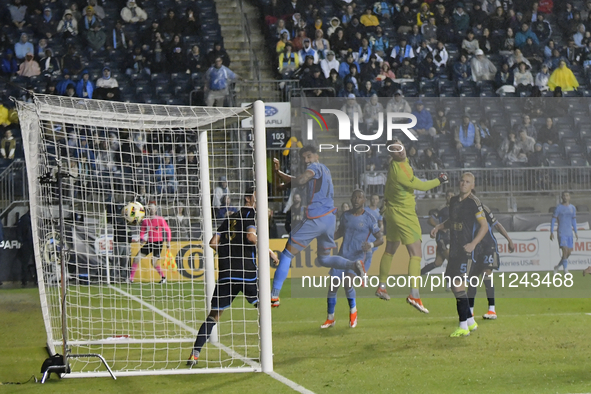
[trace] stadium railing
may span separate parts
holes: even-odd
[[[13,202],[19,200],[28,200],[28,187],[26,166],[24,160],[14,160],[0,175],[0,213],[4,211]]]
[[[266,102],[289,102],[292,96],[299,96],[300,80],[241,80],[231,84],[231,93],[234,98],[234,102],[238,105],[245,102],[252,102],[257,99],[261,99]]]

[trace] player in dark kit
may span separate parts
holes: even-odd
[[[211,302],[211,310],[205,322],[201,325],[189,359],[186,365],[193,366],[197,364],[200,352],[225,309],[229,308],[236,296],[242,292],[248,302],[254,305],[258,303],[258,293],[256,255],[256,244],[257,240],[255,216],[256,200],[254,189],[250,188],[245,195],[245,206],[225,220],[210,241],[208,245],[218,253],[218,268],[219,272],[218,279]],[[278,259],[274,252],[270,250],[269,255],[274,262],[278,264]]]
[[[483,280],[485,287],[489,308],[488,312],[483,315],[483,319],[494,320],[497,318],[495,307],[495,302],[494,289],[491,277],[493,269],[498,270],[500,266],[500,262],[496,238],[493,232],[493,228],[500,232],[504,236],[508,242],[508,249],[511,254],[514,250],[514,244],[503,225],[497,221],[492,212],[484,203],[482,206],[488,225],[488,231],[483,239],[478,245],[475,251],[475,263],[472,267],[469,277],[479,277],[483,274],[485,275]],[[474,299],[478,289],[471,286],[468,290],[468,295],[470,306],[470,310],[473,317],[474,303]]]
[[[424,266],[421,271],[421,275],[425,275],[434,269],[441,266],[445,260],[447,260],[449,256],[449,231],[445,229],[437,232],[436,241],[437,246],[436,249],[436,256],[435,261]],[[440,207],[429,219],[429,223],[434,227],[438,224],[445,222],[449,216],[449,208],[450,200],[454,195],[453,191],[450,190],[446,192],[446,204]]]
[[[446,228],[450,230],[450,249],[448,263],[445,275],[450,278],[452,290],[456,299],[458,313],[460,322],[459,327],[449,336],[454,337],[467,336],[478,327],[471,314],[466,289],[465,281],[471,271],[471,267],[475,260],[475,249],[488,231],[488,226],[481,203],[471,192],[474,187],[474,174],[467,172],[462,175],[460,183],[460,194],[452,198],[450,203],[448,220],[436,226],[431,232],[431,237],[435,238],[439,230]]]

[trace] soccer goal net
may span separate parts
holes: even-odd
[[[258,110],[264,118],[264,105],[259,101],[251,108],[221,108],[145,105],[36,95],[32,103],[17,102],[17,107],[22,129],[30,190],[30,203],[40,295],[49,352],[71,355],[101,354],[116,375],[259,371],[272,369],[270,339],[261,334],[270,326],[270,301],[257,308],[239,296],[225,312],[200,356],[198,365],[190,369],[185,365],[202,322],[207,318],[217,275],[215,254],[208,245],[219,224],[243,204],[244,191],[257,183],[259,199],[257,219],[267,216],[265,143],[264,120],[255,120],[263,132],[242,128],[242,122]],[[128,224],[121,213],[125,205],[135,201],[145,205],[147,218],[161,216],[170,230],[170,248],[167,244],[169,233],[161,222],[153,234],[161,234],[162,244],[154,237],[152,247],[141,249],[140,238],[146,240],[153,228],[141,234],[141,226]],[[72,357],[67,359],[72,372],[66,376],[109,376],[98,358]],[[261,302],[268,298],[268,256],[262,252],[259,258],[259,272]],[[268,248],[267,221],[258,221],[259,245]]]

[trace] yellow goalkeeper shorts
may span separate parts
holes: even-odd
[[[386,224],[386,238],[388,242],[395,242],[399,241],[404,245],[409,245],[421,240],[421,227],[417,216],[414,210],[403,209],[392,207],[387,207],[384,217]]]

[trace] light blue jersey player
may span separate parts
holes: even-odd
[[[334,235],[336,224],[333,185],[330,170],[324,165],[319,162],[319,156],[315,147],[311,146],[304,146],[299,153],[307,166],[305,172],[297,177],[286,174],[280,170],[280,162],[274,158],[274,172],[286,183],[292,183],[293,187],[307,185],[307,205],[304,219],[292,229],[286,247],[281,255],[279,264],[274,275],[271,298],[272,308],[280,305],[279,295],[284,282],[287,277],[293,257],[308,246],[312,240],[317,239],[318,261],[322,266],[338,269],[351,270],[361,277],[365,273],[362,261],[351,261],[339,256],[330,256],[331,250],[335,248]]]
[[[577,241],[578,239],[576,217],[576,207],[570,204],[570,193],[565,191],[561,194],[562,203],[557,206],[554,212],[551,223],[551,229],[550,240],[552,241],[554,237],[554,227],[557,219],[558,223],[557,236],[562,253],[562,257],[558,265],[554,266],[554,272],[557,273],[561,265],[562,266],[565,274],[568,273],[568,258],[572,252],[573,246],[573,230]]]
[[[377,218],[365,206],[366,199],[363,191],[358,189],[353,192],[351,199],[352,209],[344,213],[341,217],[339,227],[335,234],[335,239],[343,238],[339,254],[349,260],[360,260],[364,262],[366,271],[368,270],[373,252],[373,248],[383,244],[383,236]],[[331,280],[331,286],[328,291],[327,300],[327,319],[321,328],[328,328],[335,325],[335,309],[337,301],[337,291],[340,286],[332,287],[333,283],[339,283],[343,285],[349,304],[350,311],[349,316],[349,327],[354,328],[357,324],[356,293],[351,281],[355,275],[353,271],[331,268],[329,274],[333,277],[339,278],[339,280]]]

